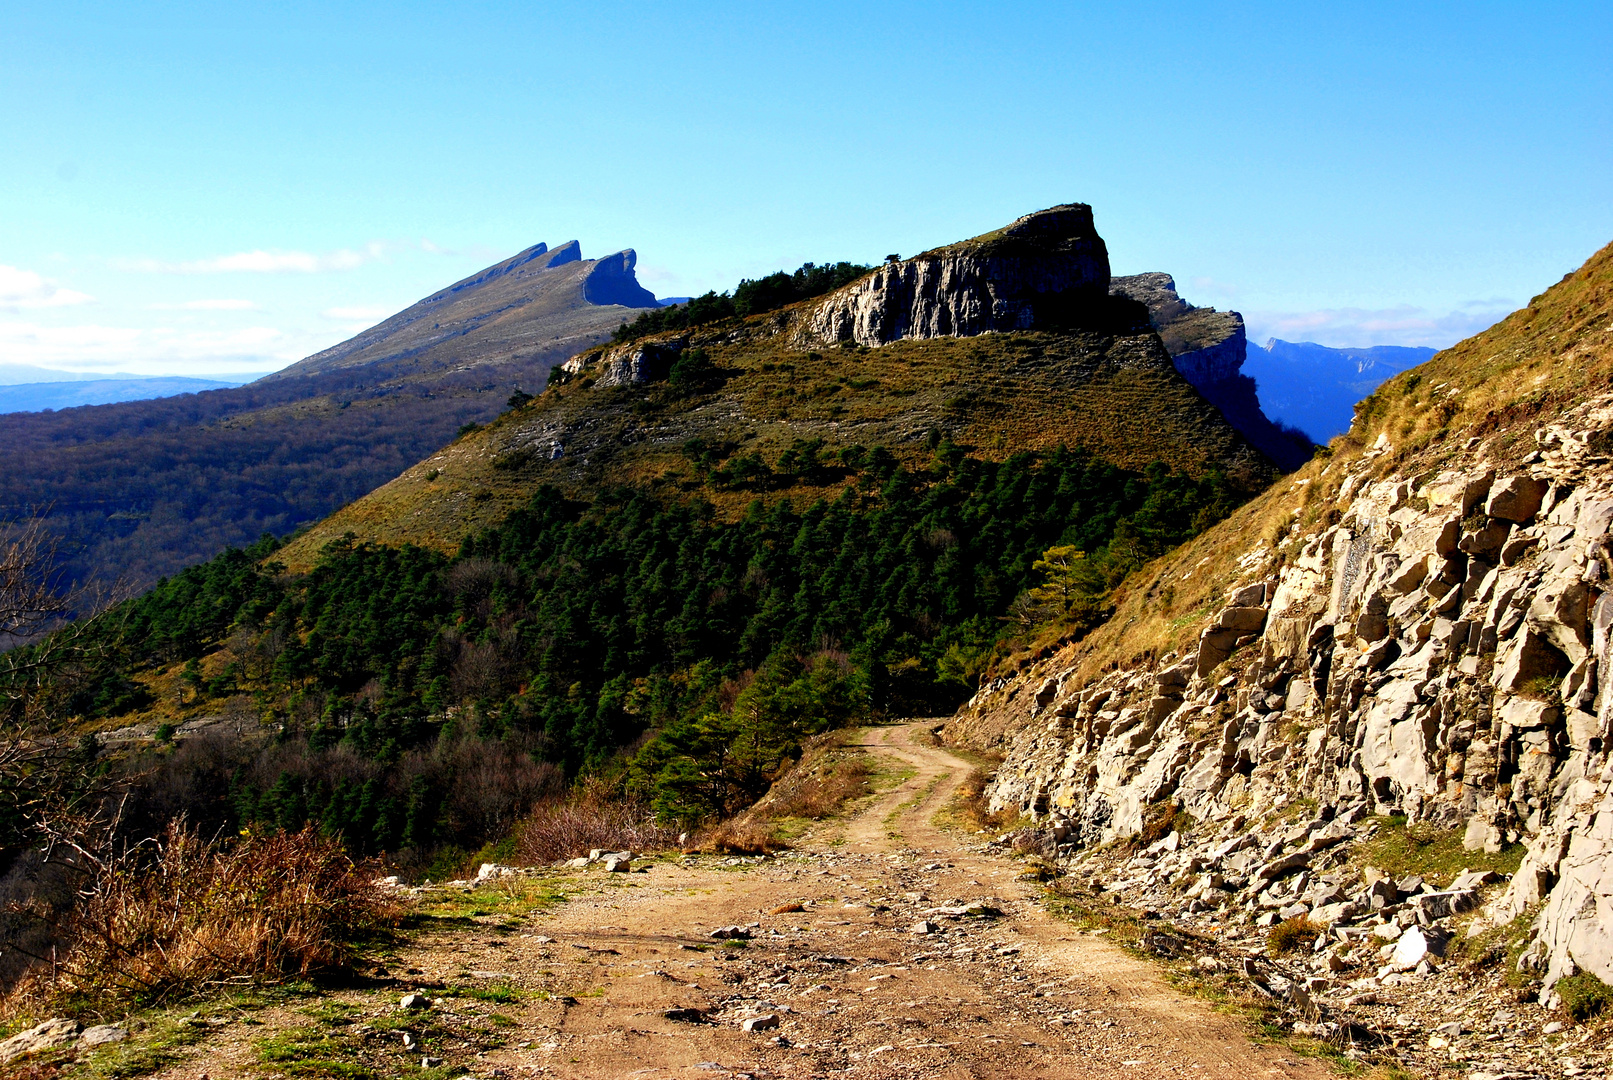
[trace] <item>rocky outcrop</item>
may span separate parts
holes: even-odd
[[[1255,381],[1242,372],[1248,349],[1242,314],[1197,307],[1180,298],[1171,275],[1155,272],[1116,278],[1111,282],[1110,293],[1144,303],[1179,372],[1252,443],[1286,471],[1292,471],[1313,455],[1308,437],[1278,427],[1262,409]]]
[[[801,332],[803,343],[834,344],[849,342],[874,347],[902,339],[975,335],[995,331],[1078,328],[1110,317],[1106,300],[1110,278],[1106,245],[1095,229],[1090,205],[1068,204],[1024,216],[998,232],[907,259],[891,261],[866,278],[827,297],[807,313]]]
[[[1613,472],[1599,452],[1613,437],[1613,394],[1583,404],[1534,432],[1539,449],[1521,464],[1491,455],[1502,439],[1479,445],[1441,471],[1386,471],[1387,437],[1357,459],[1328,466],[1314,482],[1339,482],[1333,513],[1253,547],[1239,563],[1244,572],[1188,649],[1087,681],[1076,679],[1073,652],[1043,662],[1027,674],[984,687],[954,722],[961,728],[990,711],[1011,717],[1006,759],[988,793],[992,807],[1022,811],[1045,823],[1056,853],[1071,859],[1113,839],[1136,836],[1166,808],[1196,821],[1193,834],[1131,868],[1153,901],[1210,917],[1277,920],[1305,915],[1338,941],[1400,942],[1411,927],[1439,938],[1528,918],[1531,943],[1517,963],[1549,1006],[1556,981],[1583,970],[1613,984],[1613,677]],[[1380,829],[1378,815],[1398,815],[1430,836],[1458,836],[1475,857],[1520,844],[1527,854],[1508,880],[1476,875],[1437,886],[1421,879],[1382,886],[1351,866],[1349,845]],[[1357,949],[1312,990],[1358,994],[1412,968],[1438,971],[1438,955],[1408,964]]]
[[[642,384],[665,378],[674,362],[687,346],[686,337],[664,341],[648,342],[631,342],[576,356],[561,365],[560,370],[565,377],[589,376],[595,379],[596,385],[604,387]]]

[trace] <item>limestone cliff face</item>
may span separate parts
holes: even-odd
[[[1242,372],[1247,353],[1247,338],[1242,314],[1197,307],[1180,298],[1171,275],[1158,272],[1114,278],[1110,286],[1111,294],[1142,302],[1148,307],[1150,318],[1172,356],[1176,369],[1248,439],[1287,472],[1297,467],[1312,456],[1308,440],[1279,429],[1261,407],[1255,381]]]
[[[1000,232],[885,265],[868,277],[826,298],[806,315],[801,335],[805,341],[826,344],[850,342],[873,347],[901,339],[975,335],[992,331],[1071,328],[1088,324],[1102,306],[1110,284],[1106,245],[1094,228],[1090,206],[1071,203],[1022,217]]]
[[[1074,648],[982,689],[947,729],[1001,731],[1007,757],[988,793],[993,807],[1019,809],[1045,823],[1060,854],[1073,859],[1102,842],[1137,834],[1160,805],[1176,805],[1199,823],[1191,836],[1129,862],[1113,888],[1143,903],[1278,919],[1304,914],[1341,942],[1450,935],[1455,915],[1484,905],[1477,929],[1531,914],[1532,940],[1519,965],[1542,980],[1542,1002],[1558,979],[1584,969],[1613,984],[1613,533],[1613,465],[1596,450],[1613,438],[1613,394],[1574,407],[1533,433],[1538,449],[1520,464],[1476,438],[1441,471],[1381,469],[1392,448],[1385,437],[1359,458],[1299,483],[1340,483],[1333,509],[1308,528],[1295,524],[1277,548],[1262,538],[1237,563],[1242,570],[1189,649],[1082,681]],[[1474,853],[1526,844],[1522,867],[1506,881],[1478,874],[1436,888],[1418,878],[1381,888],[1348,868],[1348,847],[1376,831],[1370,816],[1390,814],[1459,836]],[[1380,959],[1349,976],[1330,975],[1338,989],[1393,983],[1402,969]],[[1308,807],[1299,820],[1276,813],[1285,807]]]

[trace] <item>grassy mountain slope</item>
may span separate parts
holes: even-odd
[[[536,248],[446,289],[343,344],[248,386],[165,399],[0,416],[0,435],[11,467],[0,473],[0,519],[42,513],[65,541],[69,571],[75,578],[121,578],[135,588],[267,532],[284,534],[360,496],[448,441],[463,424],[494,417],[515,387],[540,387],[550,367],[587,344],[601,340],[637,309],[622,304],[654,302],[632,279],[630,251],[598,261],[579,260],[573,243],[546,255]]]
[[[815,453],[830,460],[844,448],[883,446],[908,466],[927,462],[940,437],[982,459],[1001,461],[1015,453],[1081,446],[1106,461],[1135,470],[1157,459],[1196,474],[1224,468],[1244,490],[1257,490],[1271,475],[1270,466],[1179,376],[1146,321],[1123,332],[1021,333],[900,341],[878,348],[801,349],[792,344],[794,322],[809,304],[759,317],[586,355],[579,376],[440,451],[308,531],[279,555],[293,568],[306,568],[324,544],[350,531],[362,539],[454,550],[465,533],[504,517],[539,485],[550,484],[575,496],[623,483],[673,497],[698,493],[731,520],[754,500],[807,502],[837,493],[844,480],[833,470],[791,474],[779,461],[799,441],[823,440]],[[666,380],[606,387],[588,373],[626,350],[659,344],[704,352],[713,371],[701,383],[684,389]],[[724,484],[720,477],[738,462],[758,457],[774,472],[770,480]]]
[[[1613,389],[1613,245],[1608,245],[1572,273],[1491,328],[1390,379],[1358,406],[1354,425],[1320,456],[1133,580],[1120,601],[1114,618],[1083,643],[1082,676],[1180,647],[1201,630],[1205,616],[1222,604],[1230,584],[1243,575],[1238,561],[1260,551],[1285,550],[1318,519],[1338,515],[1350,496],[1340,489],[1347,465],[1373,453],[1372,475],[1428,474],[1459,465],[1470,454],[1470,440],[1483,439],[1491,463],[1518,466],[1538,449],[1533,435],[1541,422],[1594,395]]]

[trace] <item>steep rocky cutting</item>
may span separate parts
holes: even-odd
[[[1147,304],[1151,320],[1171,355],[1178,371],[1225,415],[1235,428],[1287,472],[1308,461],[1313,451],[1309,439],[1297,432],[1278,426],[1262,408],[1255,381],[1243,372],[1248,347],[1243,318],[1238,312],[1222,312],[1189,304],[1178,295],[1173,277],[1157,272],[1114,278],[1109,292]]]
[[[1050,850],[1099,876],[1112,894],[1253,947],[1252,926],[1307,918],[1305,953],[1296,962],[1249,946],[1248,977],[1304,1006],[1308,1023],[1413,1028],[1401,1058],[1426,1065],[1453,1060],[1526,1075],[1605,1060],[1605,1040],[1567,1031],[1559,1005],[1613,979],[1613,890],[1605,871],[1613,841],[1613,692],[1607,677],[1613,609],[1613,395],[1607,392],[1613,361],[1613,247],[1500,325],[1384,385],[1332,453],[1138,577],[1109,627],[988,686],[947,726],[949,740],[997,746],[1008,755],[990,791],[991,804],[1034,817]],[[1095,849],[1107,840],[1162,837],[1145,849]]]

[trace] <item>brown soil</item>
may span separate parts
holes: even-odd
[[[567,901],[516,919],[495,915],[434,923],[388,960],[395,985],[331,993],[318,1007],[352,1006],[351,1018],[325,1030],[373,1075],[421,1075],[422,1053],[445,1059],[437,1076],[688,1077],[1001,1077],[1323,1077],[1328,1067],[1250,1042],[1245,1025],[1169,988],[1153,965],[1047,914],[1036,900],[1039,886],[1016,880],[1023,867],[932,823],[971,766],[928,742],[926,724],[869,729],[862,746],[912,770],[914,775],[800,841],[798,849],[775,858],[704,857],[655,861],[645,873],[604,875],[598,867],[535,879],[566,894]],[[304,1008],[260,1011],[256,1025],[230,1023],[162,1075],[175,1079],[322,1075],[319,1063],[265,1062],[259,1048],[283,1026],[319,1027]],[[520,1000],[501,1003],[451,993],[452,989],[518,987]],[[426,1013],[402,1014],[398,998],[419,985],[435,1003]],[[712,940],[714,928],[749,924],[753,937],[741,947]],[[1001,910],[1001,917],[959,916],[931,910],[981,902]],[[778,1028],[747,1033],[744,1019],[777,1016]],[[398,1024],[411,1027],[421,1047],[406,1051]],[[668,1019],[674,1009],[699,1010],[703,1021]],[[929,935],[912,931],[921,919],[940,928]],[[769,914],[792,904],[804,910]]]

